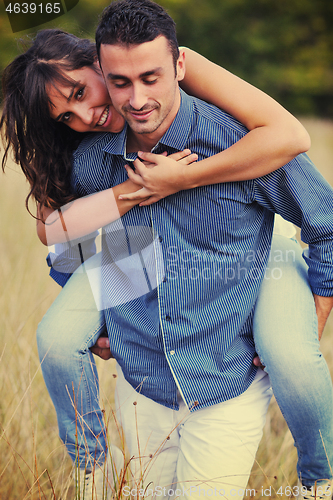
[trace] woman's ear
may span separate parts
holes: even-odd
[[[101,68],[98,57],[96,56],[95,60],[94,61],[94,65],[99,72],[101,72]]]

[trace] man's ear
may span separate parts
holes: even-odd
[[[177,61],[176,70],[176,75],[177,81],[180,81],[184,79],[185,75],[185,50],[182,48],[180,48],[179,51],[179,57]]]

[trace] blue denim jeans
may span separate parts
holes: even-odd
[[[257,350],[268,372],[276,399],[293,435],[298,452],[298,474],[304,486],[313,486],[316,480],[332,478],[329,463],[333,465],[333,403],[332,384],[327,365],[319,349],[317,322],[312,294],[307,279],[307,269],[301,254],[301,247],[294,241],[281,236],[274,236],[270,260],[257,302],[254,320],[254,334]],[[37,333],[38,348],[44,379],[56,410],[60,437],[66,445],[71,458],[84,468],[87,461],[104,460],[107,447],[103,417],[99,404],[98,376],[93,356],[89,349],[96,341],[105,326],[103,315],[96,307],[87,276],[83,271],[74,273],[40,323]],[[91,259],[100,259],[97,255]]]
[[[40,361],[44,379],[56,411],[60,437],[66,445],[70,457],[82,468],[89,467],[89,463],[98,462],[104,463],[107,446],[107,439],[103,417],[99,402],[99,381],[94,357],[89,348],[94,345],[105,328],[103,312],[97,310],[87,274],[80,267],[71,277],[43,318],[37,329],[37,343]],[[96,267],[99,267],[100,255],[98,254],[89,259],[90,263],[96,262]]]
[[[274,395],[292,434],[298,453],[297,473],[304,486],[313,486],[316,479],[331,479],[333,460],[333,401],[332,382],[326,362],[320,351],[318,338],[317,319],[312,293],[308,283],[307,270],[300,245],[294,240],[276,235],[273,240],[265,277],[261,286],[255,310],[253,329],[256,349],[269,375]]]

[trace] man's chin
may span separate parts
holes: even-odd
[[[159,128],[160,124],[154,124],[147,122],[139,122],[139,123],[136,121],[130,120],[129,119],[128,124],[132,131],[137,134],[150,134],[155,132]]]

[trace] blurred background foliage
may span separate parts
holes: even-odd
[[[333,117],[333,0],[158,0],[176,21],[179,43],[192,48],[268,93],[297,115],[315,115],[329,118]],[[22,38],[26,39],[39,29],[50,27],[60,27],[79,36],[93,37],[99,14],[108,3],[108,0],[80,0],[77,6],[69,12],[53,21],[36,28],[13,34],[2,1],[0,7],[0,72],[19,51],[18,39]]]

